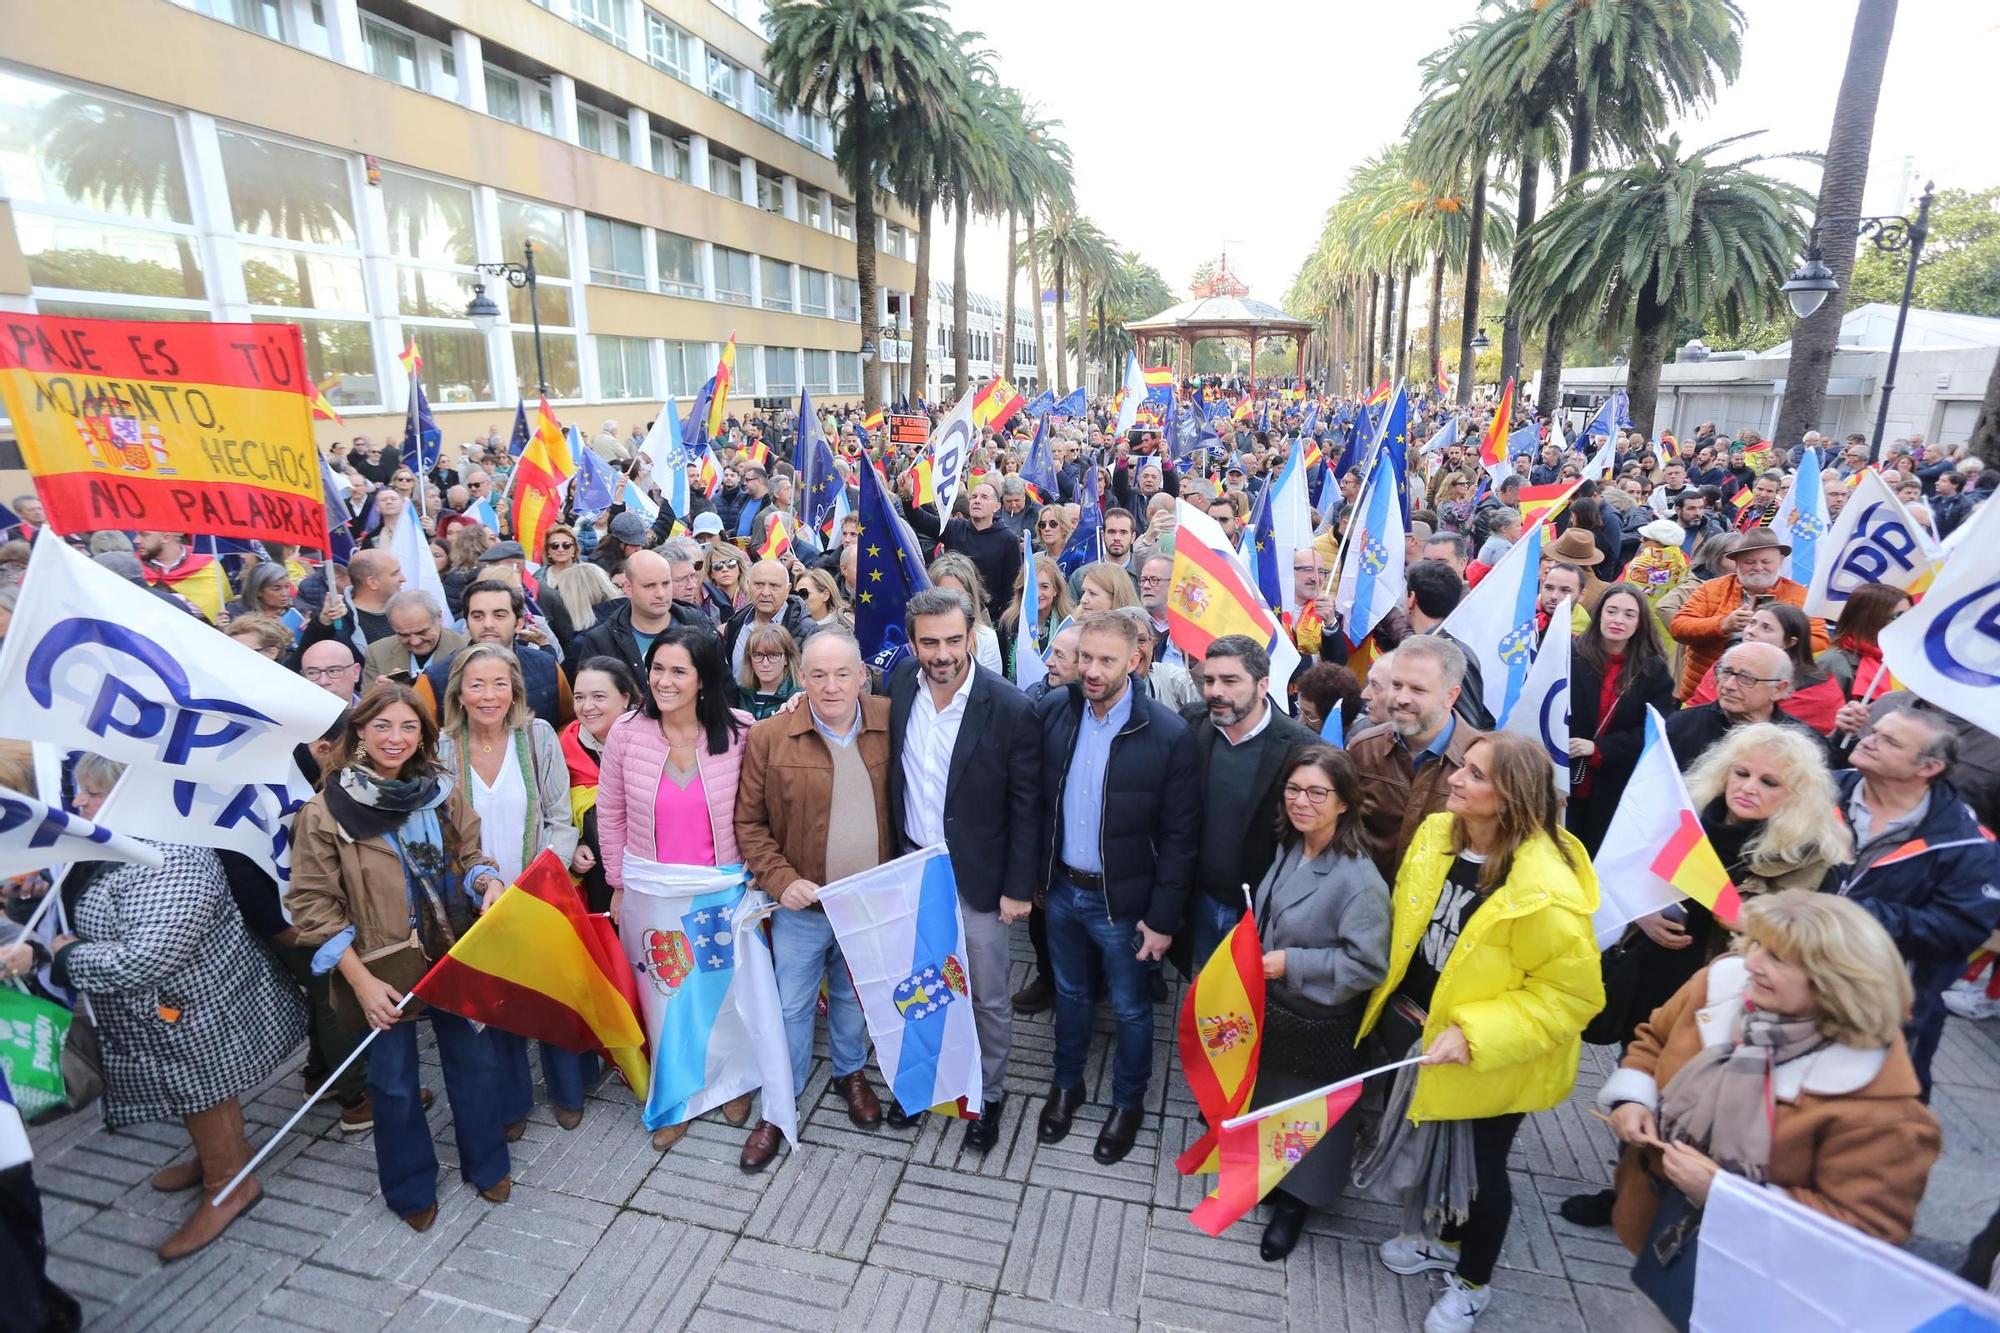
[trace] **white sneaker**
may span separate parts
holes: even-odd
[[[1479,1314],[1490,1304],[1492,1293],[1490,1285],[1475,1287],[1465,1283],[1453,1272],[1445,1276],[1443,1290],[1428,1312],[1423,1326],[1425,1333],[1470,1333]]]
[[[1378,1253],[1385,1267],[1398,1274],[1412,1275],[1427,1271],[1450,1271],[1456,1268],[1459,1258],[1460,1246],[1430,1237],[1400,1234],[1378,1245]]]
[[[1982,1020],[2000,1016],[2000,1002],[1986,996],[1983,982],[1967,986],[1960,983],[1946,990],[1943,995],[1943,1003],[1951,1013],[1967,1019]]]

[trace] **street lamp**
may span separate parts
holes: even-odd
[[[1818,240],[1823,226],[1854,226],[1857,236],[1869,238],[1877,249],[1885,253],[1908,253],[1904,284],[1883,383],[1879,394],[1877,419],[1871,446],[1871,461],[1880,456],[1904,332],[1922,247],[1928,235],[1928,217],[1933,198],[1934,183],[1927,180],[1915,220],[1900,215],[1838,216],[1815,221],[1805,261],[1781,288],[1800,321],[1810,317],[1839,286]]]
[[[533,329],[539,394],[546,397],[548,391],[538,304],[537,276],[532,242],[523,242],[524,262],[518,264],[506,261],[474,264],[475,270],[480,274],[504,278],[509,286],[528,290]],[[496,303],[487,293],[484,282],[475,282],[474,295],[467,308],[467,315],[482,333],[490,332],[499,320],[500,311]]]
[[[1491,347],[1491,341],[1486,332],[1484,326],[1480,326],[1470,342],[1471,348],[1476,352],[1482,352]]]

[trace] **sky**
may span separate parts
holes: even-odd
[[[1476,11],[1474,0],[1398,0],[1380,7],[1347,0],[1155,0],[1143,5],[1095,0],[1010,0],[1003,4],[948,0],[947,9],[956,27],[984,32],[1001,80],[1020,89],[1056,120],[1073,152],[1079,204],[1119,245],[1139,251],[1183,297],[1196,264],[1223,254],[1255,298],[1280,303],[1349,170],[1400,135],[1419,94],[1419,61]],[[1990,86],[2000,65],[2000,12],[1980,0],[1902,0],[1885,76],[1864,208],[1869,212],[1912,211],[1923,180],[1974,189],[2000,184],[2000,144],[1991,125]],[[1738,0],[1746,16],[1742,74],[1710,107],[1676,127],[1691,148],[1749,131],[1763,131],[1743,152],[1825,151],[1857,0]],[[984,223],[968,242],[970,286],[996,296],[1004,285],[1004,227]],[[1774,163],[1769,170],[1816,188],[1816,166]],[[941,220],[933,272],[949,278],[949,234]]]

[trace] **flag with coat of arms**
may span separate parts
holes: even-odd
[[[1443,622],[1442,630],[1477,654],[1482,671],[1485,704],[1495,719],[1506,719],[1523,693],[1538,640],[1536,617],[1542,551],[1547,524],[1537,524],[1527,529]]]
[[[1358,520],[1351,529],[1342,556],[1336,600],[1350,643],[1357,645],[1364,641],[1385,616],[1402,604],[1405,591],[1405,547],[1402,506],[1398,500],[1389,449],[1378,447],[1361,494],[1357,498]]]
[[[865,1016],[885,1083],[907,1115],[935,1108],[977,1113],[984,1100],[980,1051],[970,994],[972,983],[956,884],[947,847],[939,845],[919,850],[824,887],[818,896],[840,945]],[[1006,977],[984,978],[984,986],[1006,986]]]

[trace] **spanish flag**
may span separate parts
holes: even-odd
[[[1653,861],[1652,871],[1697,902],[1710,909],[1718,921],[1730,926],[1736,921],[1742,906],[1741,899],[1715,849],[1705,833],[1694,810],[1683,806],[1675,832]]]
[[[719,358],[713,378],[713,391],[706,424],[708,439],[713,440],[721,434],[727,417],[726,401],[732,380],[736,354],[736,334],[732,332]]]
[[[411,991],[420,999],[456,1015],[580,1053],[601,1051],[642,1099],[651,1079],[633,971],[609,921],[587,913],[558,856],[547,848]]]
[[[312,417],[344,424],[343,419],[334,409],[326,395],[329,390],[336,387],[343,381],[344,377],[336,375],[314,385],[310,398]]]
[[[1206,538],[1204,528],[1224,540],[1211,521],[1184,500],[1178,502],[1181,515],[1167,605],[1171,641],[1186,655],[1201,656],[1215,639],[1232,634],[1246,634],[1256,643],[1270,645],[1279,635],[1280,626],[1239,565]]]
[[[1263,1032],[1265,989],[1261,948],[1253,915],[1247,909],[1197,974],[1184,999],[1176,1033],[1184,1070],[1198,1106],[1211,1127],[1176,1160],[1179,1173],[1215,1172],[1219,1125],[1242,1110],[1255,1082]]]
[[[1497,485],[1509,467],[1507,444],[1511,423],[1514,398],[1514,380],[1508,379],[1491,420],[1480,442],[1479,451],[1480,463]]]
[[[739,451],[742,458],[761,467],[768,468],[771,461],[771,449],[760,440],[750,440],[743,445]]]
[[[544,533],[554,524],[561,507],[563,487],[577,467],[561,428],[544,397],[540,402],[535,431],[518,461],[512,500],[513,529],[529,561],[541,561]]]
[[[1226,1122],[1220,1128],[1218,1188],[1193,1209],[1189,1220],[1210,1236],[1219,1235],[1263,1199],[1336,1124],[1361,1096],[1362,1082],[1358,1079],[1317,1091],[1260,1112],[1257,1119],[1232,1127]]]
[[[1391,381],[1385,376],[1364,404],[1370,407],[1383,405],[1389,401],[1392,394]]]
[[[883,428],[885,414],[883,409],[879,407],[865,416],[861,424],[862,429],[870,432],[879,431]]]
[[[1518,507],[1524,521],[1523,532],[1540,522],[1552,520],[1567,504],[1581,482],[1559,482],[1535,486],[1525,486],[1520,489]]]
[[[1232,413],[1232,419],[1239,420],[1246,419],[1252,415],[1255,409],[1255,405],[1253,397],[1248,391],[1241,395]]]
[[[413,335],[407,339],[406,347],[397,357],[409,376],[414,379],[420,376],[424,362]]]
[[[1026,400],[1006,378],[996,377],[974,393],[970,417],[976,429],[991,426],[997,432],[1026,404]]]
[[[779,559],[791,549],[796,520],[784,512],[773,512],[765,536],[756,553],[759,559],[768,560]]]

